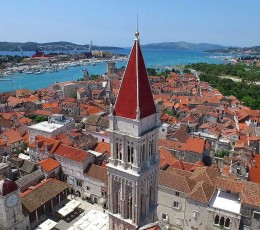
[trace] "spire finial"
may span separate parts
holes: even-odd
[[[138,12],[137,15],[137,29],[135,33],[135,37],[137,37],[134,39],[139,41],[139,32],[138,25],[139,27],[138,22]]]

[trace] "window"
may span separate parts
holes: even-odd
[[[116,147],[117,157],[118,160],[122,160],[122,144],[120,143],[116,143]]]
[[[219,224],[220,226],[224,226],[225,219],[223,218],[225,217],[221,217],[220,220]]]
[[[196,220],[200,219],[199,218],[199,212],[195,211],[193,211],[193,218]]]
[[[225,221],[224,227],[227,228],[231,227],[230,226],[230,219],[228,217]]]
[[[179,196],[179,192],[175,192],[175,195],[178,196]]]
[[[90,187],[88,186],[86,186],[86,190],[89,191],[90,191]]]
[[[259,221],[260,217],[260,212],[255,212],[254,210],[253,215],[254,219],[258,219]]]
[[[217,214],[214,219],[214,224],[219,225],[219,216]]]
[[[107,195],[106,191],[102,191],[101,193],[103,194],[101,195],[105,197]]]
[[[162,213],[162,220],[168,220],[168,215],[164,213]]]
[[[133,163],[134,155],[134,148],[130,146],[127,147],[128,153],[128,163]]]
[[[77,185],[78,187],[82,187],[82,181],[78,180],[77,181]]]
[[[179,209],[180,207],[180,203],[176,201],[173,201],[173,208]]]

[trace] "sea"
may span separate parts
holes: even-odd
[[[106,71],[106,63],[96,63],[96,66],[83,66],[69,67],[68,69],[62,70],[58,72],[46,72],[40,75],[34,74],[19,73],[9,76],[4,77],[0,77],[0,92],[11,91],[24,88],[34,90],[41,88],[45,88],[52,84],[56,82],[60,82],[77,80],[83,77],[83,72],[82,70],[87,68],[89,74],[96,74],[103,75]],[[226,62],[220,54],[216,54],[199,51],[190,51],[162,49],[144,49],[142,50],[146,66],[147,67],[156,68],[160,68],[168,66],[186,65],[186,64],[202,62],[209,63],[213,63],[218,64]],[[111,52],[121,54],[129,55],[131,51],[129,47],[124,49],[116,50],[108,50]],[[21,55],[21,52],[9,51],[0,51],[0,55]],[[126,61],[120,61],[116,63],[116,67],[119,68],[127,65]],[[28,56],[32,56],[35,52],[29,51],[22,54]],[[58,51],[47,51],[44,53],[55,52],[60,52]],[[75,51],[66,51],[69,53],[75,53]],[[77,53],[84,52],[79,50]]]

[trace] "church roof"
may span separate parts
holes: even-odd
[[[156,110],[150,86],[148,78],[144,61],[141,50],[138,37],[139,33],[137,32],[133,47],[131,52],[125,72],[122,80],[121,85],[115,106],[114,115],[132,119],[138,118],[137,113],[138,109],[140,112],[140,119],[144,118],[153,114],[157,111]]]

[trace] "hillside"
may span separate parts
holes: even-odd
[[[215,44],[203,43],[191,43],[183,41],[179,41],[181,42],[170,42],[154,43],[148,44],[141,46],[145,49],[147,48],[152,49],[167,49],[184,50],[206,50],[219,49],[223,49],[227,48],[227,47]]]
[[[0,42],[0,51],[19,51],[21,47],[22,51],[34,51],[38,49],[43,50],[54,50],[52,51],[59,50],[87,50],[89,47],[89,45],[80,45],[69,42],[61,41],[59,42],[51,42],[45,43],[27,42],[23,43],[17,42]],[[92,48],[95,49],[107,50],[110,49],[121,49],[120,47],[102,46],[97,46],[93,45]]]
[[[255,46],[251,47],[244,47],[240,48],[236,47],[231,47],[224,49],[217,49],[207,50],[206,52],[223,53],[233,53],[248,54],[252,54],[259,55],[260,53],[260,46]]]

